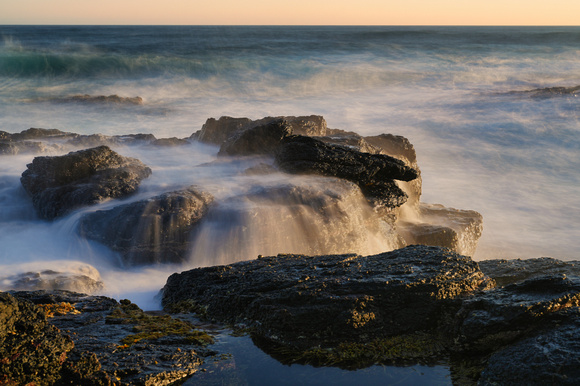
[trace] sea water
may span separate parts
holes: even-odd
[[[416,149],[423,180],[423,202],[479,211],[484,217],[484,229],[474,259],[553,257],[566,260],[580,259],[580,102],[576,94],[538,96],[524,91],[550,87],[580,86],[580,27],[379,27],[123,26],[0,26],[0,130],[14,133],[36,126],[83,134],[116,134],[151,133],[158,137],[187,137],[199,130],[207,118],[225,116],[257,118],[285,115],[324,115],[329,127],[371,135],[390,133],[407,137]],[[18,180],[35,155],[21,154],[0,157],[0,261],[5,275],[34,267],[61,267],[68,263],[104,281],[107,294],[148,298],[163,285],[168,274],[196,265],[119,269],[118,257],[105,247],[80,238],[75,230],[82,211],[50,223],[38,219]],[[153,169],[153,176],[143,183],[138,198],[196,183],[223,198],[248,182],[235,175],[247,165],[216,160],[217,147],[195,143],[178,149],[126,147],[115,151],[138,158]],[[143,104],[71,103],[68,97],[87,94],[143,98]],[[203,265],[228,262],[212,257],[210,246],[205,249]],[[351,251],[362,254],[392,248],[386,243],[378,242],[372,249]],[[208,237],[221,230],[217,222]]]

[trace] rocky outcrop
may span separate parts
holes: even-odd
[[[120,198],[134,193],[142,180],[151,174],[151,170],[143,164],[139,160],[122,156],[105,146],[70,153],[64,156],[50,157],[36,157],[23,173],[21,179],[22,186],[32,198],[33,204],[39,216],[46,219],[53,219],[66,214],[79,207],[95,204],[107,198]]]
[[[223,156],[268,155],[273,155],[283,138],[292,134],[292,129],[290,124],[286,121],[282,119],[278,119],[267,123],[239,131],[234,134],[222,143],[218,155]]]
[[[145,144],[150,144],[156,141],[156,137],[151,134],[135,134],[123,135],[109,136],[101,134],[92,134],[90,135],[79,135],[67,141],[66,144],[75,147],[82,147],[87,148],[87,147],[110,146],[123,146]]]
[[[487,283],[484,276],[470,259],[442,249],[422,246],[413,246],[373,256],[341,255],[318,256],[282,255],[222,266],[197,269],[170,276],[163,290],[162,303],[166,309],[188,300],[202,308],[208,317],[227,323],[243,323],[253,327],[258,335],[278,343],[297,348],[330,347],[346,342],[361,342],[421,331],[433,331],[445,317],[445,307],[452,307],[458,296],[469,294]]]
[[[27,377],[16,384],[26,384],[25,380],[31,379],[39,385],[145,385],[167,385],[187,378],[199,370],[204,358],[215,353],[204,347],[213,342],[212,337],[194,327],[191,323],[176,319],[164,314],[143,312],[138,306],[127,300],[118,301],[102,296],[92,296],[66,291],[14,292],[17,303],[28,305],[25,314],[37,312],[41,317],[43,325],[51,331],[66,331],[71,338],[65,337],[67,353],[59,358],[59,362],[53,366],[53,372],[48,376],[42,373],[43,369],[30,362]],[[34,340],[50,347],[59,342],[58,338],[46,335],[43,340]],[[13,373],[20,369],[11,362],[6,365],[0,361],[0,365]],[[9,336],[20,345],[27,338],[13,334]],[[36,351],[40,354],[44,352],[41,347]],[[21,359],[26,363],[26,356]],[[48,323],[45,316],[49,316]]]
[[[365,195],[377,206],[392,208],[402,205],[406,200],[407,196],[396,184],[394,180],[410,181],[418,177],[418,172],[401,161],[397,159],[386,155],[363,153],[341,146],[328,144],[313,138],[301,136],[291,136],[283,139],[276,153],[276,165],[283,171],[295,174],[314,174],[342,178],[357,183]]]
[[[121,254],[124,264],[133,265],[159,263],[177,263],[185,261],[190,245],[190,233],[196,225],[206,213],[213,199],[211,195],[201,191],[194,187],[186,189],[163,194],[149,199],[118,206],[111,209],[98,211],[84,215],[80,221],[79,227],[81,235],[87,238],[98,241],[110,247]]]
[[[295,135],[318,136],[324,136],[327,132],[327,126],[326,122],[322,116],[313,115],[309,116],[301,116],[297,117],[293,116],[267,117],[257,120],[251,120],[248,118],[236,118],[224,116],[218,119],[212,118],[207,119],[201,130],[193,134],[190,138],[208,144],[220,145],[233,135],[254,127],[266,125],[273,121],[283,119],[289,124],[292,131]]]
[[[67,359],[67,353],[73,349],[74,344],[70,338],[62,335],[58,329],[47,322],[45,314],[43,310],[26,301],[19,300],[7,293],[0,293],[0,384],[7,385],[53,385],[60,377],[60,372],[62,365]]]
[[[558,96],[563,96],[567,95],[576,97],[576,96],[580,95],[580,86],[573,86],[571,87],[551,87],[520,91],[512,91],[506,94],[511,95],[517,95],[528,96],[538,98],[548,98]]]
[[[54,129],[49,129],[31,128],[18,133],[11,133],[0,131],[0,155],[35,154],[53,151],[59,151],[62,146],[57,143],[49,143],[45,141],[62,141],[70,138],[74,138],[76,134],[64,132]]]
[[[580,277],[580,261],[563,261],[546,257],[541,258],[525,259],[514,259],[508,260],[504,259],[490,260],[486,260],[478,262],[482,272],[495,280],[498,286],[503,286],[520,282],[529,279],[547,275],[552,276],[571,275]]]
[[[407,244],[420,244],[446,247],[464,255],[473,256],[475,252],[478,241],[483,231],[483,219],[482,215],[475,211],[467,210],[460,210],[439,205],[421,203],[419,206],[418,216],[416,221],[410,221],[400,220],[397,224],[398,231],[403,237]]]

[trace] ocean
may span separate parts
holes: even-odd
[[[329,127],[370,135],[389,133],[407,137],[415,147],[423,181],[422,201],[481,212],[485,227],[473,259],[552,257],[565,260],[580,259],[580,107],[578,93],[569,88],[580,85],[580,27],[415,27],[167,26],[0,26],[0,130],[12,133],[35,127],[85,134],[152,133],[158,138],[171,137],[185,138],[201,128],[207,118],[323,115]],[[23,270],[67,266],[102,278],[108,295],[143,297],[143,303],[164,284],[167,274],[190,267],[232,262],[228,251],[234,250],[238,260],[254,258],[257,254],[294,252],[240,248],[240,240],[222,238],[217,253],[215,245],[204,245],[203,257],[185,265],[120,268],[116,257],[106,247],[81,239],[75,231],[79,216],[74,214],[54,222],[39,221],[18,180],[35,154],[0,155],[0,261],[5,277]],[[153,169],[154,175],[143,185],[142,192],[150,194],[193,183],[206,185],[220,200],[247,183],[233,175],[245,167],[244,162],[216,163],[217,147],[199,144],[172,149],[130,148],[118,150],[121,154],[139,158]],[[143,98],[143,104],[71,103],[69,97],[83,94]],[[390,247],[380,243],[372,248],[350,251],[362,254],[379,252]],[[213,222],[204,240],[220,232],[223,222]],[[563,86],[562,92],[536,92],[532,91]],[[9,289],[11,280],[0,281],[0,289]],[[213,161],[214,168],[197,167]],[[62,154],[55,150],[44,155]]]

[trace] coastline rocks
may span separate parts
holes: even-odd
[[[478,263],[482,272],[495,280],[498,286],[516,283],[529,279],[541,276],[552,275],[571,275],[580,277],[580,261],[563,261],[546,257],[541,258],[523,259],[517,259],[507,260],[503,259],[479,261]]]
[[[391,208],[399,206],[405,202],[407,196],[392,180],[410,181],[418,177],[418,172],[401,161],[395,158],[386,155],[363,153],[345,147],[327,144],[314,138],[301,136],[290,136],[283,139],[276,153],[276,165],[285,172],[296,174],[315,174],[342,178],[357,183],[367,198],[378,200],[380,204]]]
[[[398,231],[403,237],[408,244],[420,244],[446,247],[451,249],[460,254],[471,256],[475,253],[477,243],[483,231],[483,219],[482,215],[475,211],[469,210],[461,210],[445,207],[441,205],[420,203],[419,208],[419,214],[418,221],[399,221],[397,224]]]
[[[63,102],[70,102],[89,103],[112,104],[135,105],[143,105],[143,98],[138,96],[134,97],[122,97],[116,94],[107,96],[103,95],[98,95],[80,94],[78,95],[74,95],[70,97],[59,99],[56,101]]]
[[[128,300],[117,301],[103,296],[88,296],[84,294],[65,291],[37,291],[33,292],[16,292],[12,295],[21,303],[25,303],[32,307],[31,302],[40,306],[32,308],[49,316],[48,324],[44,318],[44,323],[52,329],[64,331],[72,338],[67,338],[70,343],[69,352],[55,368],[55,382],[50,379],[43,379],[38,385],[63,385],[67,384],[82,385],[167,385],[187,378],[199,370],[204,358],[216,353],[204,347],[213,342],[212,337],[194,327],[191,323],[176,319],[159,312],[145,312]],[[44,345],[51,341],[45,340]]]
[[[493,351],[513,342],[520,338],[531,335],[545,327],[552,324],[556,325],[566,319],[565,311],[572,308],[578,309],[580,302],[580,278],[576,276],[566,277],[562,276],[542,276],[530,279],[514,284],[492,289],[465,300],[455,318],[454,339],[454,351],[487,353]]]
[[[95,204],[106,198],[120,198],[134,193],[142,180],[151,174],[151,169],[144,165],[139,160],[122,156],[105,146],[70,153],[64,156],[50,157],[35,157],[32,163],[27,165],[27,170],[22,173],[21,182],[23,187],[32,198],[33,204],[39,216],[46,219],[53,219],[66,214],[79,207]]]
[[[193,186],[187,189],[167,193],[148,199],[118,206],[108,210],[101,210],[84,215],[81,219],[79,226],[80,233],[85,237],[99,242],[120,253],[126,265],[135,265],[157,263],[179,263],[185,261],[189,245],[191,231],[204,216],[213,200],[210,194],[200,191]]]
[[[13,385],[26,385],[30,384],[43,385],[50,385],[60,378],[59,373],[63,364],[67,358],[67,353],[73,349],[74,345],[70,338],[62,335],[57,328],[47,323],[45,313],[29,302],[20,300],[7,293],[0,293],[0,384]]]
[[[568,95],[576,97],[576,96],[580,95],[580,86],[574,86],[570,87],[554,87],[540,88],[531,90],[519,91],[512,91],[506,94],[511,95],[525,95],[537,98],[548,98],[556,96],[561,96]]]
[[[254,155],[273,154],[280,143],[282,139],[292,134],[292,129],[289,123],[282,119],[277,119],[265,124],[252,127],[248,129],[239,131],[223,142],[217,156],[235,156]]]
[[[212,118],[207,119],[201,130],[193,134],[190,138],[208,144],[220,145],[230,137],[239,132],[258,126],[266,125],[273,121],[282,119],[289,123],[292,130],[293,134],[311,136],[324,136],[327,132],[327,126],[326,122],[322,116],[312,115],[310,116],[301,116],[297,117],[293,116],[267,117],[257,120],[251,120],[248,118],[236,118],[223,116],[218,119]]]
[[[489,284],[472,259],[441,248],[421,246],[411,246],[402,249],[373,256],[341,255],[319,256],[281,255],[223,266],[200,268],[170,276],[163,290],[162,305],[168,309],[184,301],[194,302],[209,317],[225,323],[243,323],[253,328],[257,335],[277,343],[296,348],[329,347],[346,342],[362,342],[420,331],[435,331],[447,313],[446,308],[454,309],[457,297],[470,293]]]

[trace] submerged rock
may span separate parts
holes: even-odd
[[[212,195],[200,191],[194,187],[186,189],[163,194],[149,199],[118,206],[108,210],[102,210],[87,214],[81,218],[79,226],[80,232],[84,237],[101,242],[121,254],[124,264],[133,265],[157,263],[176,263],[183,262],[186,258],[187,252],[190,248],[190,233],[195,226],[206,213],[213,199]]]
[[[534,89],[530,90],[520,91],[512,91],[507,94],[509,95],[524,95],[539,98],[547,98],[557,96],[569,95],[575,97],[580,95],[580,86],[574,86],[570,87],[551,87]]]
[[[103,95],[98,95],[80,94],[69,97],[55,100],[61,102],[70,102],[89,103],[112,104],[135,105],[143,105],[143,98],[138,96],[134,97],[122,97],[116,94],[107,96]]]
[[[503,259],[479,261],[478,263],[482,272],[495,280],[498,286],[502,286],[519,282],[536,277],[550,275],[572,275],[580,277],[580,261],[563,261],[546,257],[541,258],[525,259],[515,259],[509,260]]]
[[[251,326],[258,335],[283,345],[303,349],[319,346],[330,347],[346,342],[368,342],[375,339],[436,329],[445,318],[447,306],[452,309],[458,296],[470,293],[488,282],[471,259],[440,248],[420,246],[412,246],[406,248],[373,256],[341,255],[320,256],[280,255],[223,266],[196,269],[170,276],[163,290],[162,304],[168,309],[184,301],[194,302],[210,318],[227,323],[242,323]]]
[[[46,219],[53,219],[66,214],[79,207],[95,204],[107,198],[120,198],[134,193],[142,180],[151,174],[151,170],[137,159],[124,157],[105,146],[70,153],[64,156],[48,157],[36,157],[23,173],[21,179],[22,186],[32,198],[33,204],[39,216]]]
[[[283,171],[296,174],[315,174],[342,178],[357,183],[367,197],[387,207],[396,207],[402,205],[406,200],[407,196],[392,180],[410,181],[418,177],[418,172],[401,161],[388,155],[363,153],[345,147],[328,144],[313,138],[301,136],[291,136],[283,139],[276,153],[276,164]]]

